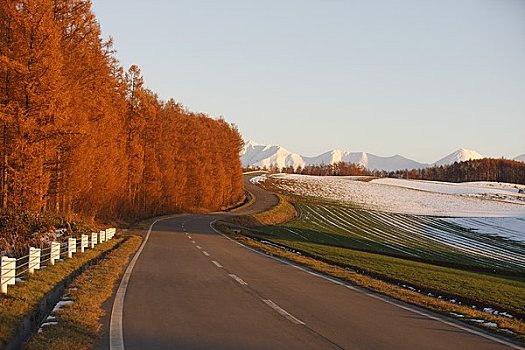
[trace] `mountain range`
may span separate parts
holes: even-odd
[[[308,157],[292,152],[281,146],[275,145],[267,145],[259,144],[253,141],[248,141],[241,153],[241,160],[243,167],[247,168],[252,167],[268,167],[275,165],[280,168],[290,166],[295,168],[310,165],[333,164],[341,161],[358,164],[370,170],[376,170],[393,171],[403,169],[411,169],[424,168],[436,165],[438,166],[451,164],[472,159],[480,159],[485,157],[475,151],[466,149],[460,149],[446,156],[431,164],[421,163],[399,155],[395,155],[390,157],[384,157],[364,152],[349,152],[335,149],[314,157]],[[525,161],[525,154],[518,157],[514,160]]]

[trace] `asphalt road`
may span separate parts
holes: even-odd
[[[125,296],[122,323],[124,348],[128,350],[161,349],[442,349],[507,349],[511,347],[475,333],[475,330],[462,328],[453,322],[378,296],[315,275],[310,272],[279,261],[247,249],[217,233],[209,226],[222,215],[192,215],[173,218],[156,223],[130,277]],[[278,201],[275,196],[247,183],[247,188],[256,196],[254,203],[239,213],[258,211],[273,205]]]

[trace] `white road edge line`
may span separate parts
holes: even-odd
[[[455,323],[416,309],[409,306],[401,305],[401,301],[395,302],[385,299],[387,298],[380,295],[375,295],[360,288],[358,289],[351,285],[312,271],[310,271],[300,266],[280,258],[263,253],[245,245],[229,237],[216,229],[213,225],[217,220],[213,220],[209,225],[212,230],[229,240],[243,247],[244,248],[262,256],[272,259],[300,270],[309,274],[355,291],[400,308],[428,318],[462,330],[472,334],[477,335],[500,344],[505,345],[518,350],[525,350],[525,348],[502,339],[497,338],[488,334]]]
[[[223,268],[223,266],[219,263],[218,262],[213,260],[212,262],[215,266],[219,268]]]
[[[229,274],[230,277],[240,284],[245,286],[248,284],[240,278],[234,274]]]
[[[141,245],[126,269],[118,288],[113,305],[111,314],[109,332],[109,342],[110,350],[124,350],[123,330],[122,326],[124,301],[127,289],[132,272],[135,265],[149,238],[153,227],[157,222],[173,218],[173,216],[155,220],[150,226],[148,231]]]
[[[290,321],[295,324],[301,325],[305,325],[305,323],[292,315],[285,310],[280,307],[272,301],[268,299],[263,299],[263,302],[280,314],[280,315],[284,317]]]
[[[208,252],[204,251],[201,252],[206,256],[209,257],[210,255]]]

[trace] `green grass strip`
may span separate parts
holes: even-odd
[[[508,311],[515,314],[525,314],[525,307],[523,303],[525,299],[525,279],[517,277],[509,278],[445,267],[382,255],[312,243],[293,242],[286,240],[273,239],[271,240],[300,250],[320,259],[330,262],[349,266],[391,279],[402,281],[409,285],[426,290],[430,290],[447,295],[457,296],[487,306],[491,306],[503,311]]]

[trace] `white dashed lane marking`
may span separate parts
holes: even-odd
[[[221,268],[223,267],[221,264],[216,261],[212,261],[212,262],[216,267]]]
[[[208,252],[204,251],[201,252],[206,256],[209,257],[210,255]]]
[[[247,283],[237,276],[233,274],[229,274],[230,277],[240,284],[246,286],[247,284]]]
[[[263,302],[269,306],[281,315],[290,321],[295,324],[301,325],[305,325],[305,323],[292,315],[285,310],[280,307],[272,301],[268,299],[263,299]]]

